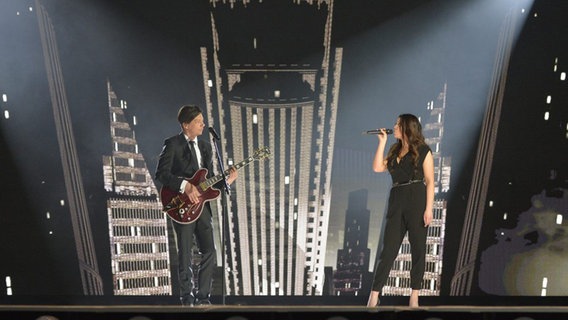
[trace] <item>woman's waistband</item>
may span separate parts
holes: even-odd
[[[399,187],[408,185],[418,183],[424,183],[424,180],[422,179],[420,180],[412,180],[400,182],[393,182],[392,187]]]

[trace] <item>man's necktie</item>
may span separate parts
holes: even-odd
[[[192,160],[192,164],[193,168],[197,171],[200,167],[196,152],[195,147],[195,141],[188,141],[189,143]]]

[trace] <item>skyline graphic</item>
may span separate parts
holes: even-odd
[[[242,159],[253,153],[255,149],[267,146],[274,156],[266,163],[254,164],[247,168],[236,182],[227,208],[228,219],[219,215],[218,221],[228,224],[225,236],[226,292],[230,295],[321,295],[323,290],[325,260],[331,193],[331,175],[342,56],[341,48],[333,49],[331,44],[333,9],[333,0],[314,3],[307,1],[274,4],[252,3],[237,9],[232,1],[228,4],[214,2],[211,15],[212,47],[201,47],[201,54],[207,117],[211,125],[220,127],[222,157],[230,165],[234,159]],[[259,26],[254,20],[270,24],[274,28],[292,29],[290,33],[282,33],[277,40],[260,37]],[[305,21],[307,25],[299,26],[290,19],[278,14],[280,8],[284,8],[297,19]],[[250,21],[249,28],[235,28],[230,22],[231,18]],[[296,29],[302,30],[310,42],[298,43],[294,33]],[[286,57],[279,57],[279,50],[290,49]],[[318,52],[312,58],[299,60],[315,50]],[[312,43],[323,44],[322,48]]]
[[[168,304],[176,291],[174,248],[171,239],[171,221],[163,214],[152,176],[163,138],[180,131],[174,115],[181,104],[201,105],[207,124],[221,134],[220,154],[226,168],[266,145],[273,157],[244,168],[232,189],[226,216],[220,209],[220,198],[213,206],[218,258],[213,293],[231,296],[284,296],[365,295],[380,243],[382,222],[391,176],[371,173],[371,164],[377,137],[360,135],[361,130],[390,126],[400,112],[420,115],[427,141],[435,155],[436,182],[435,220],[428,238],[428,266],[422,295],[559,294],[552,269],[534,275],[534,283],[521,288],[512,276],[499,286],[487,272],[493,267],[519,272],[521,266],[531,267],[531,254],[539,254],[543,261],[557,261],[553,251],[562,248],[561,234],[567,220],[561,210],[566,200],[565,155],[556,153],[566,145],[565,51],[557,49],[552,57],[536,58],[529,67],[514,53],[554,47],[549,38],[532,38],[513,46],[526,14],[485,21],[484,27],[499,20],[499,32],[483,32],[496,49],[467,45],[474,31],[464,26],[437,25],[438,30],[423,29],[423,42],[414,42],[401,30],[399,18],[409,19],[392,13],[373,28],[370,21],[352,31],[349,21],[351,15],[362,17],[369,7],[384,8],[377,3],[350,7],[336,1],[225,1],[185,4],[176,19],[166,21],[142,6],[136,9],[136,20],[121,19],[123,12],[105,16],[106,9],[90,3],[90,11],[74,0],[65,5],[49,0],[8,0],[0,5],[0,39],[8,49],[0,57],[0,114],[2,181],[2,256],[8,257],[2,267],[4,296],[155,296]],[[388,295],[405,295],[408,247],[404,245],[389,280]],[[528,241],[535,250],[500,257],[508,261],[496,261],[496,250]],[[522,91],[512,87],[540,79],[544,84]],[[352,225],[348,219],[356,211],[369,218]],[[433,17],[428,5],[413,11],[425,13],[424,20]],[[123,26],[144,29],[134,38]],[[487,76],[479,70],[484,62],[491,66]],[[472,31],[454,38],[449,30]],[[353,230],[368,226],[367,236]],[[533,150],[534,158],[525,158],[526,150]],[[543,27],[531,20],[527,28]],[[478,64],[467,64],[473,56]],[[33,272],[40,265],[44,273]]]
[[[103,156],[104,187],[108,194],[107,206],[113,283],[113,294],[118,295],[172,295],[172,288],[167,219],[162,210],[162,205],[158,198],[158,192],[143,156],[139,151],[135,133],[126,117],[124,112],[127,108],[127,102],[119,99],[107,79],[108,101],[112,147],[112,155]]]

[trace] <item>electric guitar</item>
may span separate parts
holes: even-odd
[[[191,203],[187,194],[175,191],[163,185],[160,191],[160,197],[163,207],[163,211],[172,219],[176,222],[182,224],[190,224],[197,220],[201,214],[204,206],[206,202],[216,199],[220,195],[220,191],[212,186],[223,179],[222,174],[206,179],[208,171],[206,168],[201,168],[190,178],[185,180],[197,187],[200,194],[198,203]],[[248,165],[256,160],[260,160],[270,157],[270,151],[266,146],[255,151],[252,156],[231,167],[238,170]],[[230,170],[227,170],[223,173],[228,176]]]

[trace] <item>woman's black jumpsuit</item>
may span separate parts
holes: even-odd
[[[390,191],[385,229],[383,239],[383,248],[376,269],[372,289],[374,291],[380,291],[387,281],[389,273],[398,254],[403,238],[407,232],[411,248],[412,268],[410,273],[411,279],[411,289],[420,290],[425,269],[427,227],[425,227],[423,217],[426,205],[426,188],[424,181],[423,162],[430,149],[427,145],[423,145],[418,148],[419,154],[419,160],[415,169],[413,157],[408,153],[398,162],[394,159],[387,165],[392,178],[393,185]]]

